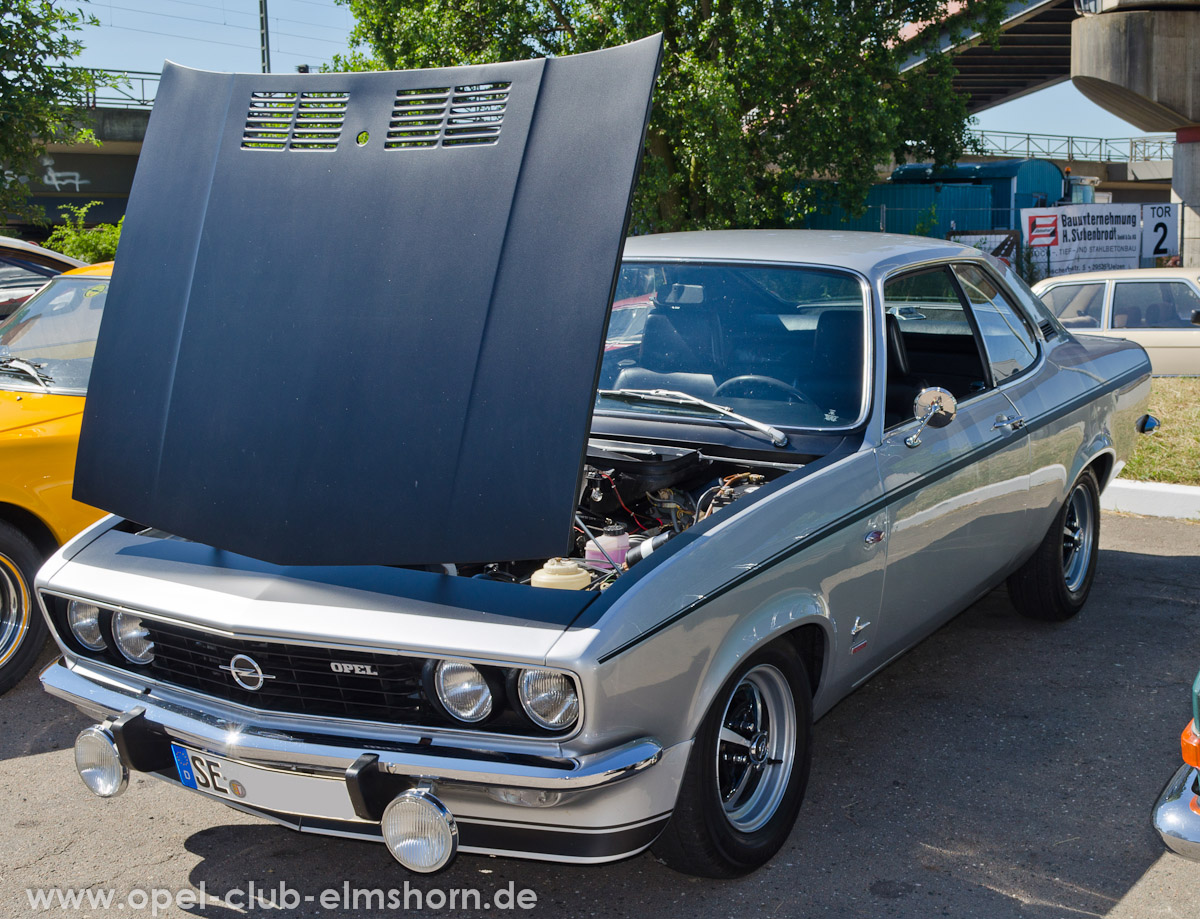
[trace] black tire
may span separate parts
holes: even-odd
[[[700,726],[691,751],[672,818],[652,849],[655,856],[676,871],[701,877],[728,878],[748,873],[768,861],[787,840],[802,802],[811,767],[812,715],[811,689],[805,669],[794,649],[785,640],[763,649],[747,660],[721,689]],[[752,712],[757,697],[759,719],[750,745],[722,740],[722,728],[734,724],[747,735]],[[744,763],[733,762],[739,749],[746,749]],[[763,708],[769,709],[765,726],[761,717]]]
[[[1099,486],[1094,472],[1087,468],[1077,479],[1037,550],[1025,564],[1008,578],[1007,585],[1012,604],[1023,616],[1044,621],[1064,621],[1076,615],[1086,602],[1094,579],[1099,548],[1100,528]]]
[[[48,632],[47,626],[33,593],[34,577],[43,560],[42,555],[22,532],[0,520],[0,693],[5,692],[17,683],[35,663],[44,645]]]

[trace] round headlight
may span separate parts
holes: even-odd
[[[579,704],[578,696],[572,679],[561,672],[544,669],[527,669],[520,672],[518,679],[518,694],[522,706],[528,716],[541,727],[552,730],[560,730],[570,727],[578,718]]]
[[[101,726],[95,725],[84,729],[78,736],[75,745],[75,759],[78,773],[89,789],[99,797],[113,797],[125,790],[128,780],[128,771],[122,762],[111,733]]]
[[[154,644],[149,637],[149,632],[140,617],[126,612],[117,612],[113,618],[113,631],[116,645],[122,655],[135,664],[149,664],[154,658]]]
[[[73,600],[68,603],[67,615],[70,631],[79,643],[89,650],[98,651],[104,650],[107,646],[100,627],[100,608],[93,604],[80,601]]]
[[[434,674],[434,684],[438,699],[442,705],[453,717],[468,723],[477,723],[487,718],[493,711],[493,695],[487,680],[475,666],[467,662],[443,660],[437,664]]]

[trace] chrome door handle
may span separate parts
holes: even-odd
[[[1014,416],[1009,416],[997,415],[992,430],[999,430],[1006,429],[1010,431],[1015,431],[1025,426],[1025,421],[1023,417],[1018,415]]]

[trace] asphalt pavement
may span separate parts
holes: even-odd
[[[125,795],[107,802],[91,797],[73,771],[73,736],[90,721],[42,692],[33,674],[0,702],[0,916],[360,916],[413,915],[532,915],[548,917],[942,917],[1191,917],[1200,916],[1200,865],[1165,852],[1149,821],[1150,806],[1180,762],[1179,734],[1190,717],[1189,688],[1200,661],[1200,523],[1104,514],[1099,572],[1091,599],[1079,618],[1058,626],[1018,618],[1002,588],[987,596],[844,701],[816,725],[814,767],[801,815],[785,849],[767,867],[738,881],[714,882],[677,875],[646,854],[612,866],[574,867],[463,855],[439,876],[408,876],[379,845],[297,834],[146,777],[134,776]],[[31,907],[28,890],[115,889],[112,907]],[[275,910],[245,905],[251,882],[266,900],[296,908]]]

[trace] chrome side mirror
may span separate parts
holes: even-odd
[[[1200,310],[1194,310],[1192,314],[1191,321],[1194,325],[1200,326]]]
[[[957,401],[951,393],[939,387],[930,387],[920,391],[914,401],[914,417],[920,422],[917,430],[905,438],[905,444],[912,449],[921,445],[920,435],[927,425],[934,428],[941,428],[950,424],[957,412]]]

